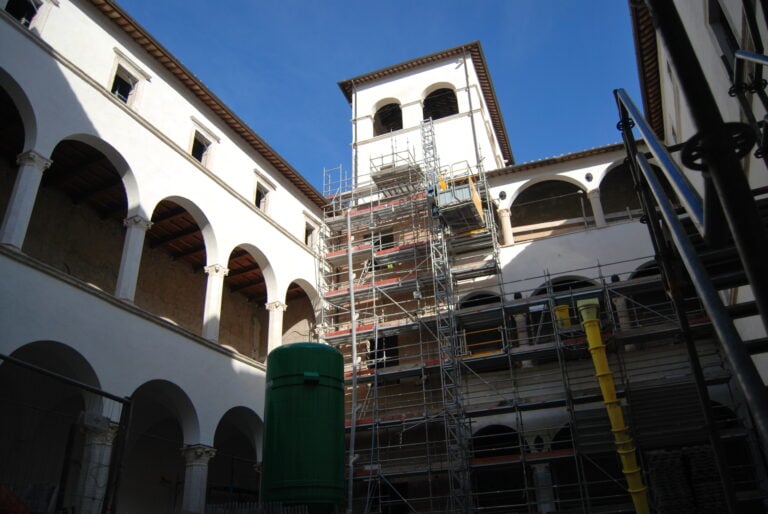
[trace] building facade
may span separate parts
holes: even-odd
[[[0,268],[4,279],[0,291],[0,404],[0,506],[42,512],[227,512],[233,503],[257,508],[266,354],[281,343],[316,341],[338,347],[345,356],[349,498],[351,512],[765,512],[766,474],[762,420],[765,330],[760,291],[745,248],[701,234],[695,194],[709,206],[715,197],[707,173],[685,171],[682,146],[699,132],[696,102],[688,102],[688,71],[655,30],[645,5],[631,3],[646,116],[616,112],[625,142],[527,163],[516,163],[480,42],[465,44],[339,82],[352,113],[352,170],[327,170],[319,193],[112,0],[0,0]],[[673,2],[724,120],[749,122],[765,117],[759,67],[735,67],[738,47],[764,55],[765,13],[750,1]],[[696,250],[735,335],[728,331],[699,282],[686,276],[671,221],[658,219],[640,164],[648,154],[650,172]],[[763,157],[752,150],[740,159],[759,221],[768,178]],[[730,98],[731,76],[755,79]],[[656,141],[672,150],[673,172],[656,152]],[[642,133],[633,141],[643,117],[657,137]]]
[[[0,96],[2,125],[1,248],[2,402],[0,497],[26,504],[35,511],[101,512],[104,497],[119,512],[203,512],[206,501],[257,500],[264,387],[264,361],[269,349],[285,342],[314,340],[316,291],[313,233],[320,226],[322,199],[316,191],[167,51],[112,2],[7,1],[0,12]],[[111,457],[120,455],[120,486],[109,473]],[[11,361],[20,361],[56,373],[54,378]]]

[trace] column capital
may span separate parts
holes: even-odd
[[[211,276],[228,276],[229,270],[226,266],[219,264],[212,264],[204,267],[205,273]]]
[[[599,198],[600,196],[600,189],[598,188],[599,189],[594,189],[588,192],[587,195],[590,199],[595,197]]]
[[[102,417],[97,423],[83,423],[83,428],[85,431],[87,442],[89,444],[97,444],[107,446],[111,446],[117,436],[117,433],[121,426],[110,419]]]
[[[266,304],[266,308],[271,312],[277,311],[278,312],[285,312],[287,309],[287,304],[284,303],[279,301],[274,301]]]
[[[216,449],[207,445],[198,444],[194,445],[189,445],[185,446],[180,450],[185,460],[187,466],[207,466],[209,460],[214,457],[216,453]]]
[[[51,166],[52,162],[51,160],[46,158],[39,153],[33,150],[29,150],[22,153],[17,156],[16,162],[19,166],[29,164],[33,165],[41,171],[45,171]]]
[[[153,222],[138,215],[135,215],[130,217],[123,220],[123,225],[126,227],[134,227],[141,228],[146,231],[152,228]]]
[[[498,211],[497,211],[500,216],[509,217],[511,214],[511,210],[508,208],[499,208]]]

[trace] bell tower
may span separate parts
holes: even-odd
[[[490,170],[504,167],[513,163],[513,156],[480,43],[472,42],[365,74],[339,83],[352,108],[352,124],[353,166],[358,181],[366,180],[372,163],[380,156],[409,150],[417,162],[425,159],[421,131],[423,121],[432,119],[434,131],[434,150],[440,165],[448,170],[474,168]]]

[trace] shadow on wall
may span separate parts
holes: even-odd
[[[43,48],[26,40],[28,35],[5,19],[0,20],[3,41],[12,41],[15,52],[0,53],[0,214],[3,224],[22,235],[18,245],[23,253],[78,281],[112,295],[118,285],[120,265],[128,229],[123,224],[130,213],[141,212],[134,176],[120,149],[125,141],[105,141],[70,85],[78,81]],[[81,466],[86,460],[87,422],[93,402],[79,392],[46,379],[12,370],[7,362],[0,364],[0,398],[4,413],[0,421],[0,491],[28,489],[42,483],[50,493],[47,503],[36,511],[74,507],[90,472]],[[140,280],[136,305],[200,334],[205,276],[196,258],[205,263],[205,243],[199,221],[182,202],[172,200],[154,207],[155,228],[148,232],[139,254],[144,262],[140,269],[154,273],[155,280]],[[170,501],[182,503],[178,484],[184,481],[184,460],[179,450],[188,441],[198,441],[199,433],[187,434],[181,398],[186,396],[176,385],[168,384],[137,389],[134,399],[136,410],[123,479],[126,489],[143,483],[151,493],[123,494],[123,500],[141,501],[140,512],[166,512]],[[13,355],[98,388],[99,382],[86,360],[77,351],[62,344],[45,342],[25,346]],[[122,117],[120,106],[96,94],[96,100]],[[16,341],[9,337],[0,341],[0,353],[9,353]],[[16,160],[30,150],[39,154],[22,167]],[[152,347],[137,341],[137,351],[152,352]],[[16,310],[28,309],[32,319],[36,305],[19,305]],[[64,316],[79,305],[61,305]],[[39,187],[17,188],[19,183],[36,186],[35,175],[40,179]],[[53,161],[45,173],[36,164]],[[124,373],[132,374],[131,363],[124,363]],[[111,341],[99,341],[108,353]],[[15,299],[4,297],[0,304],[8,304]],[[40,301],[45,301],[45,291],[39,291]],[[118,413],[108,419],[113,422],[120,418]]]

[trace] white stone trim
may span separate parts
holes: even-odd
[[[193,115],[190,118],[192,122],[200,133],[206,137],[212,142],[221,143],[221,138],[214,131],[210,129],[201,121]]]

